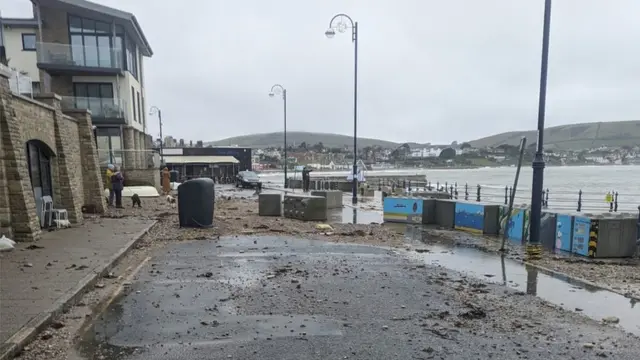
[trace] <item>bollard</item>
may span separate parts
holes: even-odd
[[[458,198],[458,194],[457,181],[455,184],[455,189],[454,193],[456,201]]]
[[[582,203],[582,190],[579,190],[578,196],[579,195],[578,199],[578,203],[577,212],[580,212],[581,211]]]
[[[412,189],[411,183],[411,180],[408,180],[408,187],[410,193]]]
[[[613,200],[613,192],[608,193],[612,196],[607,196],[610,198],[609,205],[609,212],[613,212],[614,201]]]
[[[382,189],[382,179],[379,179],[378,184],[378,191],[381,191]]]
[[[436,191],[440,191],[440,187],[439,180],[436,184]]]
[[[445,192],[447,192],[449,187],[448,184],[448,182],[445,182],[444,189]]]
[[[617,212],[618,208],[618,192],[615,192],[614,197],[614,212]]]
[[[468,187],[468,183],[465,183],[465,201],[468,201],[469,196]]]
[[[505,186],[504,203],[504,205],[508,205],[508,196],[509,192],[508,190],[508,186]]]
[[[544,201],[543,205],[544,203],[544,208],[547,209],[548,207],[549,190],[547,187],[545,194],[544,193],[545,197]]]
[[[428,190],[431,191],[432,190],[432,186],[430,180],[428,183]]]
[[[476,201],[479,202],[481,201],[481,186],[479,183],[477,186],[477,194]]]

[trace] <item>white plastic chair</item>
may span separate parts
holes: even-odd
[[[66,227],[70,225],[68,218],[68,213],[66,209],[57,209],[53,207],[53,201],[51,196],[42,196],[43,208],[43,218],[46,219],[47,210],[49,215],[49,219],[48,226],[51,226],[52,222],[56,223],[57,228]],[[53,220],[54,214],[56,220]]]
[[[53,218],[53,201],[51,196],[43,196],[41,204],[41,220],[40,218],[41,225],[44,229],[45,225],[50,228]]]

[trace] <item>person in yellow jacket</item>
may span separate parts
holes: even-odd
[[[113,189],[112,182],[111,178],[112,178],[114,167],[114,165],[110,164],[109,163],[106,172],[106,184],[107,188],[109,191],[108,206],[113,206],[114,199],[115,195],[115,193]]]

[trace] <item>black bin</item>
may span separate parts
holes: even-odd
[[[213,180],[209,178],[196,178],[185,182],[178,186],[178,207],[179,227],[206,228],[213,226],[214,206],[214,201],[215,193]]]
[[[170,182],[178,182],[178,171],[174,170],[172,170],[169,172],[170,176]]]

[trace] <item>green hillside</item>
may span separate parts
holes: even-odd
[[[322,142],[324,147],[342,147],[346,146],[351,147],[353,143],[353,137],[345,135],[326,133],[287,131],[287,143],[291,145],[298,145],[303,142],[310,146],[317,143]],[[205,145],[224,146],[235,145],[256,148],[279,147],[283,146],[283,132],[276,132],[270,133],[255,134],[233,137],[205,143]],[[380,146],[384,148],[396,148],[402,144],[383,140],[358,137],[358,148],[370,146]],[[418,144],[409,143],[410,146]]]
[[[576,150],[587,149],[602,146],[634,146],[640,144],[640,121],[620,121],[616,122],[607,122],[572,124],[547,128],[545,129],[544,140],[545,148],[565,150]],[[517,146],[522,136],[526,136],[528,145],[537,142],[537,132],[533,130],[531,131],[519,131],[502,133],[468,142],[474,147],[493,147],[505,144]]]

